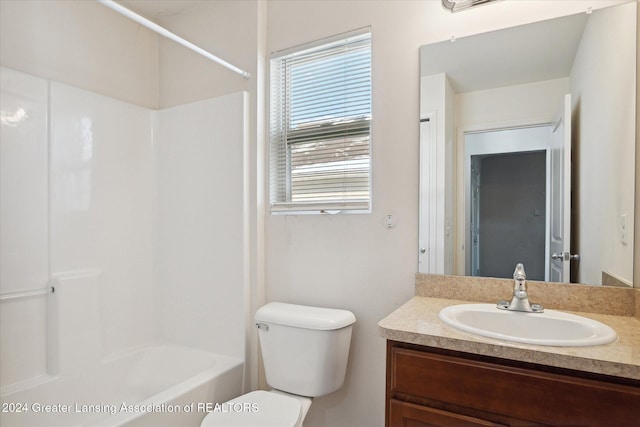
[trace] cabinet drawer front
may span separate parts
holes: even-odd
[[[468,427],[476,427],[480,426],[489,427],[498,427],[503,425],[483,420],[476,418],[428,407],[391,399],[390,406],[389,427],[412,427],[445,426]]]
[[[572,425],[633,426],[640,420],[640,388],[532,370],[401,348],[393,348],[391,354],[390,396],[406,394],[430,401],[440,402],[540,423]]]

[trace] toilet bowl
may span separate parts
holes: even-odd
[[[303,421],[311,405],[311,398],[292,395],[275,390],[267,391],[260,390],[248,393],[231,400],[220,406],[219,410],[212,412],[206,416],[200,427],[259,427],[303,427]]]
[[[266,381],[274,389],[270,391],[253,391],[216,406],[214,410],[204,418],[201,427],[301,427],[314,398],[331,393],[342,387],[345,377],[353,323],[357,320],[351,311],[273,302],[259,308],[254,317],[258,328]]]

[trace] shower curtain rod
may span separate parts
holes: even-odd
[[[227,62],[221,59],[207,51],[184,39],[153,22],[119,4],[112,0],[95,0],[99,3],[125,16],[155,32],[180,44],[219,64],[240,75],[247,79],[250,77],[250,73]]]
[[[0,293],[0,301],[7,300],[23,298],[51,293],[55,293],[55,289],[52,285],[47,287],[38,289],[31,289],[27,290],[10,292],[6,293]]]

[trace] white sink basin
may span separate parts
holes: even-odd
[[[584,317],[547,309],[541,313],[530,313],[502,310],[491,304],[460,304],[446,307],[440,311],[439,318],[445,323],[460,330],[487,337],[522,343],[549,346],[590,346],[606,344],[617,340],[617,335],[613,329],[603,323]]]

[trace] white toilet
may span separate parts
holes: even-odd
[[[266,380],[273,390],[251,392],[226,402],[226,411],[212,412],[202,421],[201,427],[228,427],[235,426],[268,427],[300,427],[311,405],[311,399],[337,391],[344,383],[353,324],[356,319],[350,311],[273,302],[265,305],[256,312],[255,319],[258,327]]]

